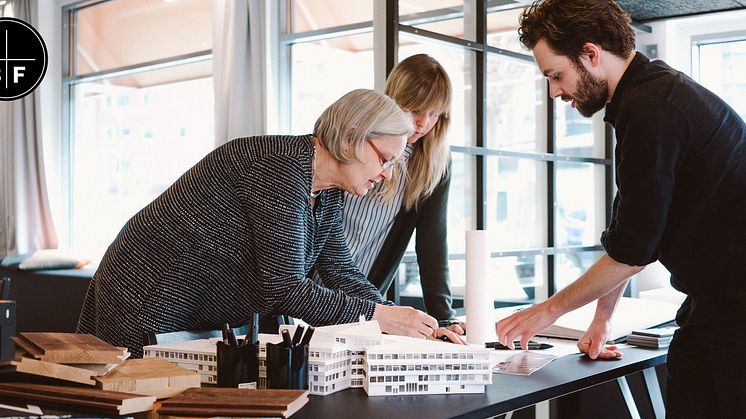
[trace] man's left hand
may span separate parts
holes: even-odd
[[[610,326],[607,322],[594,320],[578,342],[577,346],[580,351],[587,354],[592,359],[610,359],[621,358],[622,354],[615,345],[604,346],[610,333]]]

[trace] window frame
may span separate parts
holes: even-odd
[[[74,217],[74,152],[75,112],[73,104],[74,100],[74,90],[76,85],[88,82],[110,79],[178,66],[206,61],[213,59],[212,49],[201,50],[190,53],[89,73],[81,76],[77,75],[77,55],[74,47],[77,43],[77,20],[79,12],[88,8],[98,6],[114,0],[84,0],[62,6],[61,12],[62,26],[62,54],[61,106],[60,165],[62,198],[61,203],[61,222],[58,228],[61,243],[66,243],[68,247],[72,245],[74,237],[74,228],[72,221]]]
[[[487,147],[486,105],[485,101],[487,86],[487,57],[492,55],[534,64],[533,56],[487,45],[487,15],[492,12],[526,7],[525,2],[510,0],[465,0],[464,7],[474,6],[475,26],[475,41],[442,34],[419,28],[414,25],[464,17],[463,11],[454,13],[454,8],[434,10],[399,17],[398,0],[385,0],[384,11],[375,10],[374,21],[363,22],[326,28],[314,31],[290,33],[293,0],[285,0],[281,5],[280,44],[281,68],[280,97],[281,107],[285,115],[291,115],[290,94],[289,89],[291,66],[290,47],[296,43],[369,32],[379,28],[384,30],[373,35],[386,42],[374,42],[374,61],[384,63],[383,68],[375,67],[376,88],[382,88],[378,80],[384,80],[398,61],[399,34],[406,33],[408,37],[420,38],[424,41],[444,43],[452,47],[462,48],[475,53],[473,108],[476,112],[474,146],[450,146],[451,151],[476,160],[474,176],[476,187],[472,194],[475,215],[473,228],[482,229],[487,225],[487,156],[506,157],[546,162],[547,168],[545,181],[547,186],[546,213],[546,246],[523,249],[503,249],[491,252],[490,258],[523,256],[528,257],[546,257],[545,271],[546,284],[536,291],[536,302],[543,300],[557,292],[555,259],[557,255],[604,251],[602,245],[576,246],[557,246],[555,238],[557,191],[556,175],[558,162],[587,163],[604,167],[604,188],[605,226],[609,224],[614,193],[613,170],[613,131],[607,124],[602,130],[603,140],[594,133],[594,142],[603,141],[604,153],[602,158],[565,155],[557,153],[556,122],[554,101],[549,95],[549,88],[545,89],[546,95],[546,152],[526,152]],[[421,297],[400,296],[400,282],[395,280],[386,297],[395,302],[425,309]],[[416,254],[408,251],[400,263],[416,263]],[[449,260],[463,260],[466,255],[449,251]],[[463,296],[454,296],[454,307],[463,305]],[[511,301],[496,301],[498,306],[519,303]],[[289,123],[283,120],[282,129],[289,132]],[[594,124],[601,120],[594,118]]]

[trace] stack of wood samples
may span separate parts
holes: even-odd
[[[130,359],[105,376],[95,377],[96,387],[106,390],[151,395],[161,398],[173,396],[191,387],[200,387],[200,377],[197,373],[160,358]]]
[[[100,390],[91,388],[83,388],[25,383],[0,383],[0,401],[24,405],[29,404],[35,404],[40,406],[77,412],[86,412],[117,416],[152,410],[156,400],[155,396],[146,396]]]
[[[159,398],[170,397],[190,387],[200,387],[200,377],[196,372],[183,368],[162,359],[155,358],[124,360],[129,355],[124,348],[117,348],[92,335],[68,333],[22,333],[13,339],[24,353],[15,360],[5,362],[2,371],[36,377],[36,381],[50,379],[59,380],[92,386],[106,390],[155,396]],[[4,380],[19,381],[12,375],[7,375]]]
[[[50,378],[94,386],[96,382],[93,377],[107,373],[122,363],[129,354],[125,349],[115,347],[90,334],[29,332],[20,334],[13,338],[21,354],[16,360],[2,362],[2,372],[16,372],[46,378]]]
[[[95,336],[87,334],[46,332],[23,332],[13,338],[15,343],[34,358],[47,362],[63,364],[118,364],[123,362],[128,355],[126,349],[114,347]]]
[[[280,417],[287,418],[296,412],[308,402],[308,390],[250,389],[226,388],[191,388],[176,396],[162,402],[161,406],[158,410],[159,415],[190,416],[232,416],[255,417]]]

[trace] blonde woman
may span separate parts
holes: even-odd
[[[449,124],[452,89],[448,75],[436,60],[426,54],[418,54],[401,61],[392,71],[386,83],[385,93],[396,101],[401,108],[412,115],[415,125],[414,132],[407,138],[407,146],[399,159],[391,180],[381,182],[365,196],[344,195],[343,226],[346,241],[355,264],[381,292],[385,293],[391,284],[412,235],[416,229],[416,251],[424,302],[428,314],[442,321],[453,318],[449,285],[447,238],[447,200],[450,181],[449,150],[445,137]]]

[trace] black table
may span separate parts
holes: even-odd
[[[613,380],[618,382],[631,416],[640,418],[624,376],[642,371],[656,416],[661,418],[665,416],[661,394],[654,367],[666,363],[667,349],[626,348],[622,350],[624,357],[620,360],[594,361],[580,354],[561,357],[528,377],[499,374],[493,374],[493,382],[483,394],[462,394],[415,396],[382,396],[368,397],[363,389],[351,389],[325,396],[310,396],[309,402],[293,417],[304,418],[327,418],[334,417],[381,418],[391,419],[396,418],[433,417],[483,418],[503,414]]]

